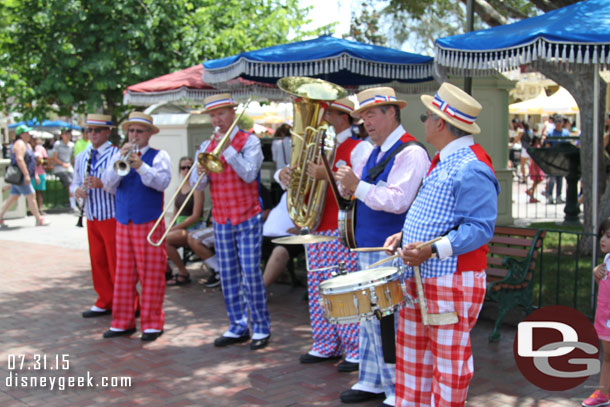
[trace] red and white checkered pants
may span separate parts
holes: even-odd
[[[428,278],[423,281],[428,313],[432,314],[456,311],[460,320],[455,324],[442,326],[423,326],[418,303],[406,305],[401,309],[397,339],[396,392],[396,406],[405,407],[440,406],[464,406],[469,385],[474,373],[474,368],[470,340],[470,332],[476,323],[485,296],[486,284],[485,272],[462,272],[435,278]],[[417,297],[414,277],[407,280],[407,292],[413,298]]]
[[[112,327],[123,330],[135,327],[135,311],[134,306],[136,295],[136,285],[139,279],[141,286],[141,303],[140,307],[141,329],[153,329],[162,330],[164,323],[164,313],[162,308],[165,290],[165,273],[167,265],[167,258],[165,244],[155,247],[149,244],[146,238],[154,223],[152,221],[144,224],[134,224],[130,222],[127,226],[118,222],[116,227],[117,261],[113,302],[113,314]],[[159,240],[165,229],[164,223],[161,223],[151,238],[155,241]]]

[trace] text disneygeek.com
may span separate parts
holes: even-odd
[[[63,390],[67,388],[122,388],[131,387],[132,383],[131,377],[127,376],[102,376],[97,378],[91,375],[90,371],[86,371],[86,375],[74,376],[67,376],[41,375],[44,371],[67,372],[70,368],[70,354],[64,354],[49,355],[43,354],[12,354],[8,355],[7,366],[9,372],[5,380],[5,384],[7,388],[43,388],[51,390]]]

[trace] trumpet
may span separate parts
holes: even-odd
[[[197,163],[206,169],[199,176],[186,197],[183,204],[174,214],[161,238],[157,241],[153,241],[152,237],[161,222],[165,217],[167,213],[173,206],[177,197],[185,183],[189,182],[192,171],[198,166],[195,164],[190,168],[184,179],[177,188],[176,191],[155,223],[147,236],[148,243],[156,247],[160,246],[180,215],[198,186],[208,172],[219,173],[224,170],[224,166],[220,158],[220,156],[230,143],[230,136],[238,122],[245,112],[248,105],[252,99],[251,96],[245,104],[240,114],[236,117],[228,130],[218,143],[212,152],[203,152],[197,155]],[[219,132],[219,127],[216,127],[214,133]]]
[[[130,155],[135,153],[136,155],[139,151],[139,148],[137,144],[132,144],[132,145],[128,152],[115,162],[113,167],[115,172],[120,176],[124,176],[128,174],[131,169],[129,159]]]

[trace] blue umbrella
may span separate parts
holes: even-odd
[[[45,120],[41,123],[36,119],[31,119],[33,120],[23,121],[9,125],[8,127],[11,129],[23,124],[33,127],[37,129],[43,129],[60,128],[67,127],[73,130],[82,130],[82,127],[60,120],[50,121],[52,120]]]
[[[275,83],[282,77],[291,76],[304,76],[320,78],[342,86],[350,86],[391,82],[395,80],[405,82],[419,82],[432,80],[433,58],[426,56],[404,52],[399,50],[326,36],[321,36],[316,39],[280,45],[242,53],[230,57],[204,62],[203,80],[208,83],[220,83],[239,77],[260,82]]]
[[[596,234],[597,222],[597,177],[599,142],[598,124],[599,108],[599,67],[610,67],[610,2],[606,0],[587,0],[534,17],[510,24],[448,37],[435,40],[436,64],[449,68],[451,72],[478,75],[517,68],[522,65],[540,62],[555,63],[565,66],[581,65],[594,65],[594,78],[592,86],[593,115],[592,172],[592,232]]]

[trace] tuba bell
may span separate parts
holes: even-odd
[[[324,150],[329,162],[334,162],[334,155],[336,148],[336,138],[333,127],[323,122],[324,113],[332,101],[348,96],[344,88],[323,80],[306,77],[286,77],[280,79],[277,84],[279,88],[293,96],[294,118],[294,124],[291,133],[291,149],[290,166],[292,170],[290,182],[287,188],[287,203],[289,215],[293,222],[299,227],[314,230],[320,222],[327,191],[327,181],[310,178],[306,172],[306,167],[309,162],[321,163],[321,143],[324,139]]]

